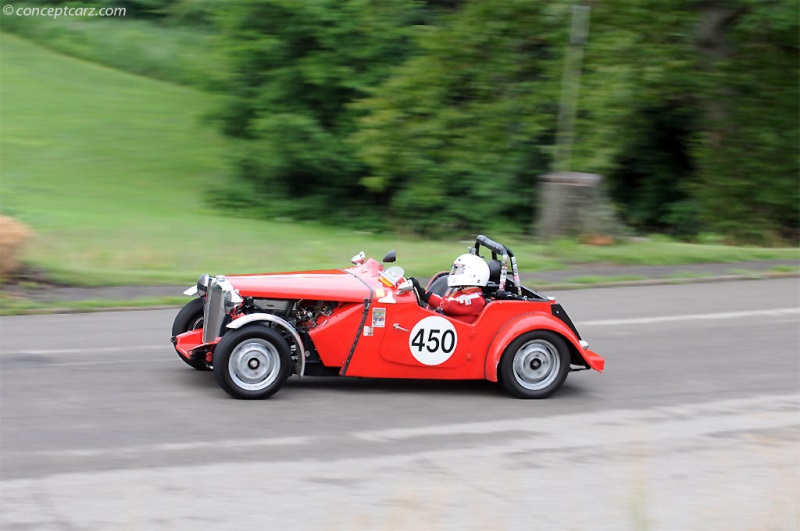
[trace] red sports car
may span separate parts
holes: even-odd
[[[438,379],[458,380],[483,379],[498,382],[512,395],[522,398],[546,398],[560,388],[570,371],[590,369],[602,372],[605,360],[590,350],[561,306],[554,299],[543,296],[521,285],[514,255],[506,246],[480,235],[470,253],[480,256],[481,245],[491,253],[489,282],[482,289],[487,302],[473,323],[439,313],[423,302],[400,266],[387,267],[361,253],[352,259],[353,267],[331,270],[288,273],[211,277],[205,274],[185,294],[198,296],[179,311],[172,328],[172,341],[181,359],[196,370],[212,370],[219,385],[231,396],[243,399],[262,399],[277,392],[289,376],[353,376],[379,378]],[[426,291],[442,295],[447,289],[447,272],[434,276]],[[396,261],[394,251],[384,257],[383,264]]]

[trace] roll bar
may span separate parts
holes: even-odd
[[[484,235],[478,235],[476,241],[473,252],[476,256],[480,256],[479,249],[481,245],[492,252],[492,259],[497,260],[499,254],[501,263],[501,274],[499,284],[499,291],[504,291],[508,272],[508,267],[510,263],[514,281],[519,295],[522,295],[520,280],[515,256],[509,248],[491,239]]]
[[[492,258],[497,260],[498,256],[508,255],[510,257],[514,256],[513,252],[505,246],[491,239],[484,235],[478,235],[476,239],[474,255],[475,254],[479,256],[479,247],[482,245],[492,252]]]

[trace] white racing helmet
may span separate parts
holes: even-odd
[[[455,260],[448,278],[448,287],[486,286],[490,276],[490,271],[487,263],[481,258],[475,255],[469,254],[463,254]]]

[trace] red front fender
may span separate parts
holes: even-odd
[[[202,337],[203,330],[201,329],[192,330],[176,336],[175,341],[175,347],[179,354],[185,358],[190,359],[192,350],[197,347],[203,344]]]
[[[542,312],[532,312],[517,316],[502,327],[493,338],[488,348],[485,367],[485,379],[496,382],[498,379],[497,372],[499,363],[503,353],[508,345],[515,339],[524,333],[537,330],[547,330],[561,335],[568,343],[572,352],[578,354],[592,369],[602,372],[604,368],[604,359],[595,353],[582,347],[578,339],[569,327],[556,317]]]
[[[205,352],[207,357],[206,361],[211,363],[211,358],[208,354],[214,349],[215,345],[219,342],[219,338],[207,344],[202,341],[203,328],[200,328],[183,333],[174,338],[174,345],[177,352],[184,358],[188,360],[192,360],[192,351],[200,347],[204,347],[201,352]]]

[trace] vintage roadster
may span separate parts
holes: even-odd
[[[197,297],[180,309],[172,326],[172,341],[181,359],[196,370],[212,370],[219,385],[231,396],[243,399],[267,398],[279,390],[290,375],[459,380],[484,379],[500,383],[511,395],[522,398],[546,398],[561,387],[570,371],[604,368],[604,359],[591,351],[564,310],[553,298],[547,298],[521,285],[515,256],[509,248],[481,235],[469,252],[480,257],[481,246],[491,253],[489,282],[482,289],[487,302],[473,323],[444,315],[425,304],[400,266],[383,267],[397,258],[392,250],[381,263],[360,253],[351,260],[354,266],[336,270],[212,277],[205,274],[184,294]],[[447,292],[447,271],[432,278],[426,291],[441,294]]]

